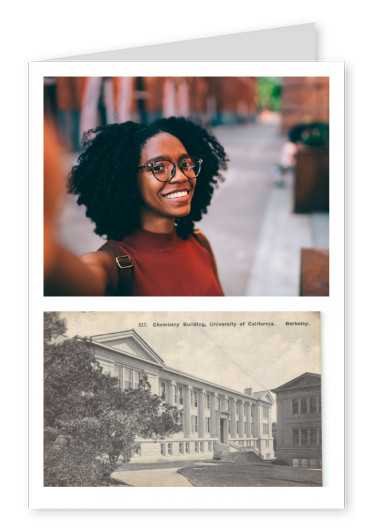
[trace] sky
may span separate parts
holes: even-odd
[[[216,312],[61,312],[67,323],[67,335],[71,337],[76,335],[88,336],[133,329],[143,338],[164,361],[166,365],[206,380],[241,392],[249,386],[255,391],[275,388],[305,372],[321,373],[320,312]],[[184,326],[183,322],[205,324],[205,326]],[[251,325],[248,323],[274,323],[274,326],[262,325]],[[218,326],[212,323],[226,323]],[[286,323],[305,323],[287,325]]]

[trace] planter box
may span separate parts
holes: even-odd
[[[309,249],[302,248],[301,251],[301,264],[300,287],[300,296],[329,296],[329,250]]]
[[[294,187],[294,212],[299,213],[322,212],[329,212],[329,147],[312,147],[301,144],[297,144],[297,150]]]

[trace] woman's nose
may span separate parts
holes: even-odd
[[[169,182],[173,182],[171,181],[177,182],[184,181],[188,180],[188,179],[181,169],[177,164],[172,171],[172,176]]]

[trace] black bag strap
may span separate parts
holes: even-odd
[[[112,256],[115,260],[119,275],[119,279],[117,288],[115,292],[110,294],[116,296],[131,296],[134,270],[134,265],[130,255],[125,255],[123,250],[116,244],[112,241],[108,241],[98,249],[98,252],[106,252]]]

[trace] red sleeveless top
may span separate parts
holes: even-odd
[[[197,240],[192,234],[185,240],[181,239],[176,233],[155,233],[140,229],[120,242],[115,242],[125,253],[130,255],[133,261],[134,269],[132,288],[132,296],[219,296],[223,294],[214,274],[210,253]]]

